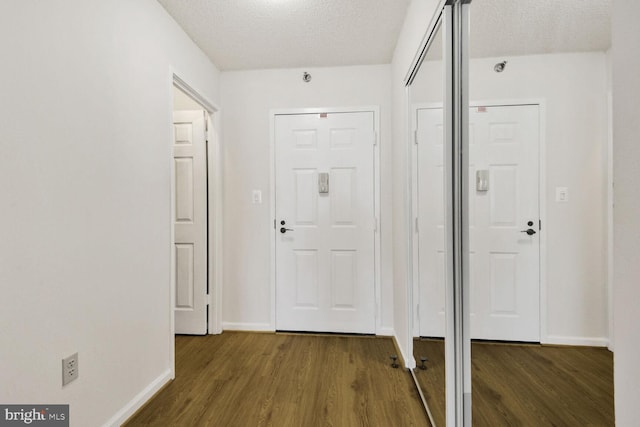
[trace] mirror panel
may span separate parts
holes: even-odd
[[[440,25],[434,35],[428,51],[409,89],[409,109],[413,135],[412,158],[413,256],[414,307],[413,350],[417,367],[414,374],[428,406],[430,415],[436,425],[444,425],[446,414],[445,391],[445,277],[446,266],[445,239],[444,159],[445,151],[444,118],[443,111],[445,87],[443,63],[442,58],[443,54],[442,25]]]
[[[469,115],[469,262],[470,334],[472,339],[473,425],[613,425],[613,377],[612,354],[608,349],[611,314],[608,255],[612,221],[610,143],[611,110],[610,0],[552,2],[496,0],[473,1],[470,6]],[[444,187],[439,170],[444,153],[437,148],[444,135],[438,131],[438,109],[442,109],[444,88],[441,38],[436,36],[409,91],[409,110],[418,143],[412,151],[413,235],[413,302],[415,374],[436,425],[445,425],[445,361],[443,311],[445,305],[444,276],[437,257],[445,257],[438,230],[442,225]]]
[[[598,0],[558,2],[487,0],[470,3],[469,120],[470,189],[469,200],[470,280],[473,400],[474,425],[613,425],[613,409],[610,353],[605,347],[608,339],[607,268],[607,200],[608,88],[610,32],[609,19],[610,2]]]

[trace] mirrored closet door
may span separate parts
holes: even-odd
[[[464,390],[469,390],[466,396],[470,397],[470,383],[463,382],[464,354],[468,365],[469,357],[463,341],[462,289],[464,273],[463,228],[463,182],[455,175],[463,168],[460,162],[464,139],[461,131],[464,118],[460,112],[461,94],[461,38],[459,34],[462,24],[464,2],[441,2],[441,7],[433,18],[417,55],[413,71],[409,73],[408,83],[409,141],[408,154],[410,169],[408,176],[411,210],[409,238],[411,251],[410,275],[412,279],[413,349],[416,365],[413,376],[420,391],[432,425],[459,424],[464,422]]]
[[[460,9],[433,31],[409,89],[411,146],[412,258],[415,376],[435,425],[478,425],[613,425],[613,369],[612,365],[610,252],[612,218],[610,0],[554,2],[483,0],[461,7],[462,2],[451,2]],[[455,35],[457,46],[446,39]],[[463,355],[470,346],[470,360]]]
[[[610,1],[600,0],[555,2],[496,0],[476,0],[470,4],[469,83],[469,139],[470,333],[472,341],[473,417],[474,425],[613,425],[613,388],[611,352],[607,350],[609,323],[607,263],[608,225],[610,220],[608,148],[609,144],[610,42]]]

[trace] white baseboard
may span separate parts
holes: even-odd
[[[275,332],[275,329],[268,323],[245,323],[227,322],[223,322],[222,327],[223,325],[223,330],[250,331],[269,332]]]
[[[604,337],[576,337],[566,336],[548,335],[542,344],[563,345],[580,346],[607,347],[609,343],[608,339]]]
[[[393,328],[391,327],[384,327],[384,326],[379,328],[376,335],[379,336],[384,336],[393,337],[395,334],[395,332]]]
[[[137,395],[119,411],[109,420],[102,427],[113,427],[120,426],[139,409],[156,393],[166,384],[171,380],[171,370],[167,370],[157,378]]]

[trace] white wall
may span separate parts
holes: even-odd
[[[413,0],[409,5],[401,33],[398,40],[391,65],[392,93],[392,136],[393,166],[392,170],[393,184],[393,267],[394,329],[397,343],[407,366],[414,366],[412,347],[411,301],[412,297],[409,280],[408,229],[407,213],[405,207],[407,200],[407,180],[408,160],[407,156],[408,136],[408,97],[403,81],[439,2],[435,0]]]
[[[577,53],[472,59],[470,65],[470,101],[544,100],[543,120],[545,128],[546,198],[540,209],[546,205],[546,220],[543,226],[547,232],[546,252],[547,324],[545,342],[567,344],[606,345],[608,338],[608,318],[606,262],[607,166],[607,66],[605,53]],[[425,93],[433,95],[428,101],[440,101],[439,96],[434,94],[441,92],[442,69],[439,61],[425,63],[418,83]],[[569,203],[559,203],[555,201],[555,187],[569,187]],[[503,73],[496,73],[493,69],[495,63],[507,59],[509,64]]]
[[[629,0],[616,0],[613,4],[613,44],[612,49],[613,65],[614,161],[615,198],[614,219],[614,328],[615,342],[614,365],[616,425],[623,427],[637,426],[640,418],[640,406],[637,401],[640,394],[640,367],[637,360],[640,349],[640,334],[637,329],[640,324],[640,310],[638,306],[640,299],[640,195],[638,184],[640,180],[640,121],[637,116],[640,111],[640,53],[638,49],[640,30],[637,19],[640,14],[640,2]]]
[[[176,111],[202,110],[205,108],[181,90],[174,86],[173,91],[173,110]]]
[[[273,231],[273,224],[270,219],[270,110],[286,108],[380,106],[381,118],[381,254],[382,258],[381,287],[382,292],[381,325],[384,333],[391,333],[392,324],[391,205],[391,153],[390,67],[386,65],[374,66],[223,72],[221,76],[221,90],[224,109],[222,116],[225,179],[224,188],[224,256],[223,327],[229,329],[271,330],[275,325],[271,325],[270,264],[270,235]],[[253,189],[262,191],[262,205],[252,204]],[[313,75],[309,84],[302,81],[303,70]]]
[[[3,54],[0,83],[0,222],[0,285],[3,299],[0,311],[0,403],[70,403],[71,426],[92,426],[119,421],[132,407],[126,406],[140,393],[169,379],[173,341],[170,331],[170,149],[172,93],[170,67],[214,102],[218,99],[218,71],[155,0],[46,0],[0,1],[0,50]],[[61,358],[79,351],[79,379],[61,388]]]

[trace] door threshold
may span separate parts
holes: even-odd
[[[374,334],[359,333],[337,332],[313,331],[298,331],[280,330],[276,330],[276,335],[297,335],[312,336],[316,336],[347,337],[364,337],[373,338],[377,336]]]

